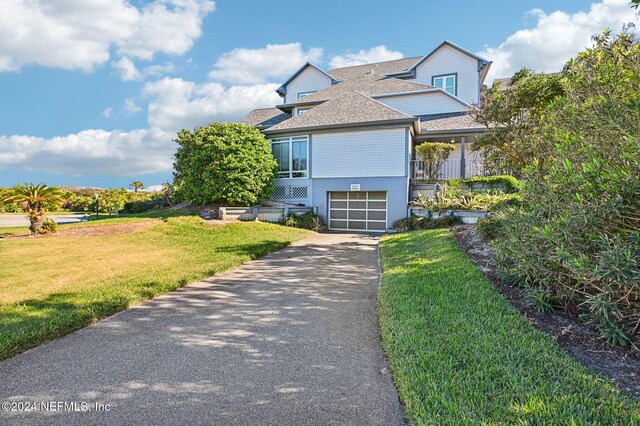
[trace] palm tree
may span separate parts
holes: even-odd
[[[9,189],[2,194],[2,201],[6,203],[16,203],[20,205],[27,215],[30,222],[30,229],[32,234],[41,233],[45,219],[46,203],[60,203],[64,200],[62,191],[55,187],[49,187],[44,184],[35,185],[32,183],[19,184]]]
[[[140,181],[135,181],[135,180],[131,183],[130,187],[134,189],[134,192],[136,192],[136,194],[139,190],[144,189],[144,184]]]

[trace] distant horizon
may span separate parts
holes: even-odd
[[[54,4],[39,8],[38,3],[8,5],[4,13],[14,18],[0,29],[0,85],[3,89],[0,107],[0,188],[23,182],[44,183],[49,185],[106,188],[126,188],[134,179],[153,187],[173,180],[172,167],[177,131],[220,121],[239,121],[253,108],[274,106],[282,101],[274,90],[306,61],[326,69],[424,55],[447,39],[494,62],[488,79],[507,77],[524,66],[540,72],[559,71],[566,60],[588,47],[591,36],[609,27],[616,33],[628,22],[638,22],[637,10],[631,8],[628,0],[556,2],[552,0],[447,2],[434,5],[417,0],[412,0],[392,9],[384,2],[367,3],[367,20],[352,20],[363,6],[356,2],[345,4],[333,0],[320,5],[286,2],[276,9],[267,2],[232,2],[204,0],[171,1],[145,0],[131,4],[122,0],[105,7],[88,3]],[[263,30],[281,19],[283,7],[287,10],[288,23],[276,32]],[[396,31],[380,31],[381,26],[401,24]],[[441,17],[456,16],[455,28],[449,19],[430,19],[434,15]],[[100,16],[99,26],[86,17]],[[325,30],[339,26],[340,33]]]

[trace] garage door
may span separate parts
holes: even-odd
[[[354,192],[329,192],[329,229],[334,230],[364,231],[381,232],[386,229],[387,215],[387,195],[386,191],[358,191]]]

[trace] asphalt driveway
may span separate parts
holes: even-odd
[[[309,424],[395,425],[403,423],[403,416],[381,347],[377,325],[375,301],[379,281],[377,247],[377,238],[365,235],[343,234],[320,234],[278,252],[119,313],[99,323],[0,363],[0,401],[35,403],[46,401],[45,407],[56,411],[0,412],[0,423],[7,424],[244,424],[302,425]]]

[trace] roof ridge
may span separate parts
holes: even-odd
[[[399,59],[383,61],[367,63],[358,65],[354,65],[343,67],[339,67],[333,68],[327,71],[328,72],[345,69],[352,68],[360,67],[368,65],[373,65],[380,64],[405,60],[416,59],[424,57],[422,56],[413,56],[415,57],[399,58]]]

